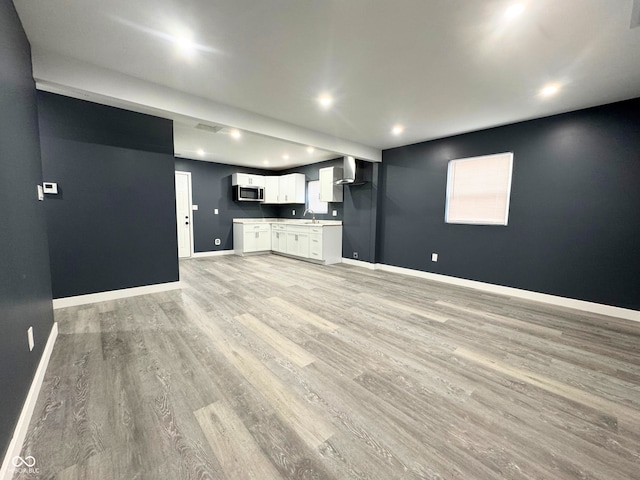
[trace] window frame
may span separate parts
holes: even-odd
[[[494,154],[450,160],[448,163],[447,174],[446,199],[445,210],[445,223],[452,224],[485,225],[490,225],[507,226],[509,216],[511,191],[513,172],[513,161],[514,157],[513,152],[505,152]],[[457,177],[460,183],[456,184],[456,166],[464,162],[470,162],[489,161],[493,158],[497,161],[508,160],[506,180],[506,185],[503,179],[497,178],[492,186],[501,194],[504,202],[504,210],[499,216],[497,215],[491,219],[481,219],[479,214],[475,216],[471,214],[465,217],[458,214],[452,220],[451,215],[451,210],[455,211],[455,206],[456,200],[460,200],[464,198],[464,193],[456,195],[456,186],[458,192],[465,187],[460,181],[461,175],[465,173],[459,170]],[[487,190],[491,191],[491,185]]]

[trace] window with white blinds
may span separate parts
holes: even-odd
[[[449,162],[448,169],[445,221],[448,223],[494,225],[507,225],[508,218],[513,160],[513,152],[454,160]]]

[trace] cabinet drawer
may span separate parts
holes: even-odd
[[[287,232],[291,232],[299,234],[308,234],[312,233],[309,228],[310,227],[303,226],[291,225],[287,225],[286,228],[287,228]]]
[[[274,224],[272,224],[272,228],[275,230],[280,231],[285,231],[286,229],[286,225]]]
[[[313,234],[309,236],[309,252],[310,258],[321,260],[322,258],[322,234]]]
[[[322,234],[322,227],[309,227],[309,232],[312,234]]]
[[[268,224],[249,224],[244,226],[245,232],[266,232],[270,231],[270,225]]]

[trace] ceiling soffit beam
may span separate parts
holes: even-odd
[[[640,26],[640,0],[634,0],[633,3],[632,11],[630,28],[635,28],[639,26]]]
[[[349,155],[367,161],[380,162],[382,158],[381,150],[241,109],[189,94],[61,55],[34,49],[32,53],[34,78],[38,89],[148,114],[190,122],[208,122],[287,141],[302,145],[307,145],[333,152],[340,156]]]

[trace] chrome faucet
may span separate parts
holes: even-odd
[[[315,213],[310,209],[306,209],[303,214],[303,217],[306,216],[307,213],[311,213],[312,215],[312,223],[317,223],[317,221],[315,217]]]

